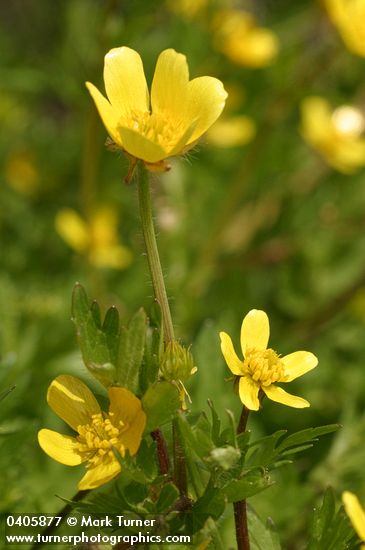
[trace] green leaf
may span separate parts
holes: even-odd
[[[180,406],[179,393],[177,387],[173,384],[164,380],[163,382],[158,382],[148,388],[142,399],[142,405],[147,417],[146,432],[152,431],[170,421],[172,417],[179,408]]]
[[[127,329],[122,329],[119,345],[118,355],[116,363],[117,371],[117,383],[122,386],[127,388],[134,393],[138,393],[139,372],[141,365],[144,352],[144,348],[147,322],[146,314],[142,308],[132,317]]]
[[[203,495],[194,503],[192,511],[194,527],[194,531],[202,528],[207,518],[211,517],[216,520],[223,514],[226,505],[224,496],[220,489],[214,486],[210,478]]]
[[[332,424],[314,428],[310,428],[300,431],[288,436],[280,443],[278,447],[278,451],[281,452],[290,447],[305,444],[312,441],[316,441],[318,437],[335,431],[339,429],[340,425],[338,424]]]
[[[169,484],[164,485],[161,491],[158,499],[156,505],[156,509],[157,513],[162,513],[168,511],[174,504],[179,497],[179,492],[175,485],[171,483],[167,483]]]
[[[160,331],[155,327],[149,327],[146,332],[145,349],[142,367],[140,373],[140,388],[142,392],[146,391],[150,385],[157,381],[161,355],[163,348],[163,342]]]
[[[272,485],[273,482],[263,469],[260,470],[256,469],[248,472],[240,479],[234,480],[230,482],[224,487],[223,486],[222,491],[229,502],[236,502],[242,500],[254,495]]]
[[[0,394],[0,401],[1,401],[9,395],[16,387],[17,386],[13,385],[1,393]]]
[[[333,489],[329,487],[324,494],[321,507],[314,510],[314,515],[312,523],[311,533],[308,550],[322,550],[326,547],[326,550],[344,550],[349,548],[349,542],[353,537],[354,533],[350,523],[342,507],[336,512],[336,501]]]
[[[145,484],[133,481],[123,489],[123,494],[125,499],[128,504],[132,507],[136,506],[141,503],[147,498],[148,494],[148,488]]]
[[[247,512],[248,520],[248,526],[250,541],[250,546],[251,550],[281,550],[279,538],[274,525],[270,517],[267,521],[266,526],[261,520],[255,512],[248,506]]]
[[[209,457],[210,452],[214,449],[214,445],[210,435],[211,431],[210,423],[204,413],[196,414],[179,414],[178,419],[179,429],[183,439],[184,447],[189,450],[189,453],[195,453],[195,455],[201,459],[205,459]]]
[[[156,452],[155,447],[155,443],[153,442],[148,443],[145,438],[143,439],[137,453],[136,460],[136,464],[139,469],[143,471],[147,479],[151,481],[155,479],[158,474],[157,469],[157,463],[155,459],[151,460],[151,457],[154,457]]]
[[[253,448],[253,452],[249,454],[247,460],[247,464],[254,466],[261,467],[265,467],[271,463],[277,456],[276,445],[277,443],[287,431],[285,430],[280,430],[269,436],[266,436],[255,441],[249,445],[249,452]]]
[[[72,303],[72,318],[76,326],[78,339],[84,363],[91,373],[106,387],[116,383],[116,351],[119,338],[119,315],[118,318],[118,328],[114,327],[117,319],[115,313],[108,313],[104,322],[105,328],[101,326],[101,321],[100,308],[96,302],[89,304],[87,295],[83,287],[77,283],[74,288]],[[112,316],[114,320],[111,327],[110,321]]]
[[[249,445],[249,452],[247,456],[247,464],[251,466],[264,467],[276,467],[283,462],[281,459],[307,449],[311,448],[319,436],[333,432],[339,428],[339,424],[333,424],[315,428],[311,428],[303,430],[285,437],[286,430],[280,430],[271,435],[260,439],[254,442]]]
[[[96,327],[99,329],[101,329],[101,313],[99,304],[94,300],[91,305],[90,310],[91,313]]]

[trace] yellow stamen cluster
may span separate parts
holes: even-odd
[[[78,442],[78,451],[82,454],[87,456],[88,463],[87,468],[95,467],[103,461],[107,454],[110,459],[114,459],[113,447],[116,447],[120,454],[124,457],[125,451],[124,445],[120,441],[120,434],[124,431],[128,429],[128,426],[120,422],[120,426],[118,428],[112,423],[111,412],[105,419],[101,413],[92,415],[90,424],[78,427],[79,436],[76,438]]]
[[[273,349],[259,350],[251,348],[247,350],[243,365],[243,369],[244,373],[250,376],[254,381],[259,382],[261,386],[268,386],[275,382],[284,380],[284,366],[277,353]]]
[[[346,136],[355,138],[360,136],[363,132],[365,127],[365,120],[363,114],[357,109],[347,105],[342,106],[337,108],[333,113],[331,118],[334,125],[334,128],[339,137]]]
[[[145,111],[131,110],[128,116],[122,117],[119,123],[122,126],[133,130],[147,139],[164,147],[169,149],[174,147],[178,140],[180,134],[181,122],[179,125],[176,120],[172,121],[168,115],[160,112],[152,113]]]

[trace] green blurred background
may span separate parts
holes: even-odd
[[[1,203],[0,218],[1,257],[0,286],[0,392],[15,383],[16,389],[0,403],[0,511],[53,512],[62,506],[55,493],[69,499],[75,493],[79,471],[55,463],[39,449],[36,436],[39,427],[66,429],[46,406],[46,391],[51,380],[60,373],[71,373],[90,381],[81,360],[70,315],[71,289],[77,280],[105,307],[116,303],[125,321],[141,304],[148,310],[153,301],[139,224],[135,185],[124,185],[128,161],[104,147],[106,134],[83,82],[88,79],[102,88],[103,55],[112,47],[127,45],[140,52],[150,82],[159,51],[171,47],[187,55],[192,77],[207,74],[219,77],[234,95],[227,112],[249,116],[257,126],[256,136],[245,146],[219,147],[204,139],[186,158],[174,160],[172,171],[152,180],[159,244],[178,337],[191,346],[199,371],[190,385],[194,409],[204,408],[210,396],[223,416],[225,407],[239,413],[239,398],[234,395],[219,348],[218,330],[228,331],[237,345],[241,320],[250,308],[265,309],[271,320],[271,346],[283,354],[303,348],[315,352],[321,365],[288,389],[310,400],[312,408],[298,411],[267,401],[263,411],[252,416],[250,427],[258,434],[267,434],[283,427],[293,430],[339,421],[344,427],[276,475],[281,483],[250,500],[260,515],[274,518],[286,548],[299,549],[314,502],[329,483],[339,492],[350,488],[365,501],[365,375],[365,171],[349,176],[333,171],[303,140],[299,132],[301,99],[318,93],[335,104],[348,103],[365,104],[365,61],[346,50],[320,2],[279,0],[234,3],[255,13],[261,24],[278,34],[281,49],[275,61],[266,68],[254,69],[235,64],[217,50],[211,24],[219,8],[232,6],[227,2],[208,2],[195,13],[182,9],[179,2],[72,0],[14,0],[0,3],[0,120]],[[86,219],[98,204],[113,205],[119,215],[118,238],[134,254],[130,265],[122,270],[95,267],[86,256],[71,249],[55,230],[55,217],[62,208],[72,208]]]

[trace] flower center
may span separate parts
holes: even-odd
[[[128,426],[120,421],[117,428],[112,422],[113,416],[112,412],[104,418],[102,413],[92,415],[90,424],[79,426],[78,429],[79,434],[76,438],[78,442],[78,450],[88,461],[88,468],[98,466],[102,461],[114,459],[113,447],[116,447],[123,457],[125,453],[125,448],[120,439],[121,434],[128,429]]]
[[[172,150],[183,133],[183,127],[181,122],[172,122],[170,117],[165,113],[160,112],[156,113],[145,112],[136,110],[132,110],[127,116],[123,116],[119,121],[119,125],[133,130],[150,141],[161,146],[166,151]]]
[[[249,375],[253,380],[257,382],[262,386],[268,386],[277,381],[283,381],[285,377],[285,373],[284,366],[277,353],[273,349],[257,350],[254,347],[246,351],[243,367],[244,373]]]
[[[333,112],[332,117],[332,121],[334,125],[335,130],[340,136],[345,137],[359,137],[363,131],[365,126],[365,122],[363,114],[357,109],[350,106],[345,105],[338,108]]]

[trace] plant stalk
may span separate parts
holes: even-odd
[[[150,273],[155,297],[161,308],[163,329],[163,333],[165,345],[174,340],[174,332],[169,304],[158,250],[153,220],[152,205],[149,183],[148,172],[140,161],[138,168],[138,191],[140,215]],[[180,493],[180,496],[184,498],[187,493],[187,487],[186,464],[184,451],[181,445],[175,421],[173,421],[173,445],[174,481]]]
[[[156,442],[160,474],[165,475],[169,474],[170,467],[170,463],[167,446],[166,442],[162,433],[160,429],[157,429],[153,431],[152,430],[151,435],[154,441]]]
[[[247,515],[247,511],[246,500],[242,500],[234,503],[234,511],[235,527],[237,546],[238,550],[250,550],[250,546],[248,530]],[[237,435],[246,431],[247,422],[249,414],[249,410],[247,407],[243,406],[239,422],[237,429]]]
[[[151,197],[149,185],[148,174],[141,162],[138,168],[138,189],[139,205],[142,228],[146,249],[150,273],[155,297],[161,308],[163,328],[164,340],[166,344],[174,340],[174,332],[169,304],[166,291],[163,274],[160,261],[153,221]]]

